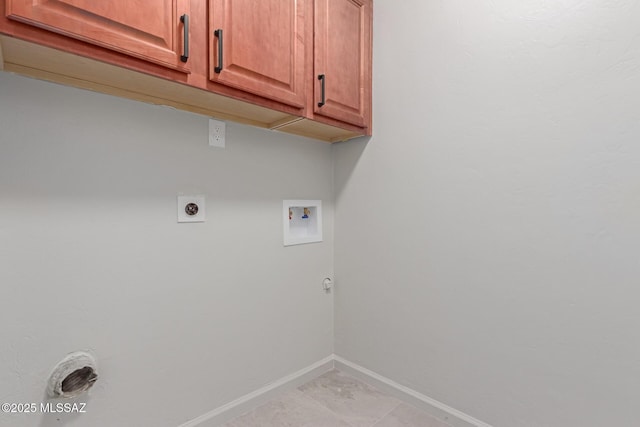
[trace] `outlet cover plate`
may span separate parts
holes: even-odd
[[[220,121],[212,119],[209,119],[209,145],[213,147],[221,148],[225,148],[226,130],[226,126],[225,122]]]
[[[184,195],[177,197],[177,219],[178,223],[187,222],[204,222],[206,218],[205,195]],[[189,209],[186,207],[191,204],[195,204],[198,209],[194,209],[192,205]],[[187,214],[188,209],[193,214],[191,215]]]

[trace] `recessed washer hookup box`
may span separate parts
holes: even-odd
[[[323,242],[322,229],[322,204],[321,200],[283,200],[284,245],[286,246],[318,242]]]

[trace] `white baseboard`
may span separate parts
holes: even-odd
[[[285,392],[293,389],[303,384],[316,378],[334,367],[334,357],[331,355],[301,370],[286,376],[274,382],[200,416],[181,425],[178,427],[217,427],[265,403],[271,399]]]
[[[336,355],[334,355],[335,368],[341,371],[351,375],[369,384],[380,390],[424,411],[436,418],[440,419],[454,427],[493,427],[488,424],[474,418],[466,414],[394,381]]]
[[[351,375],[398,399],[423,410],[429,414],[447,423],[453,427],[492,427],[492,426],[396,382],[336,355],[331,355],[299,371],[286,376],[270,384],[185,423],[178,427],[218,427],[232,419],[249,411],[265,403],[271,399],[283,393],[312,380],[335,367],[339,370]]]

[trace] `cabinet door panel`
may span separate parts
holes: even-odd
[[[9,18],[130,55],[171,68],[188,72],[189,65],[181,60],[184,48],[184,27],[179,18],[184,14],[189,14],[189,0],[113,0],[107,1],[85,0],[7,0],[6,13]]]
[[[315,0],[315,48],[314,65],[316,77],[324,74],[324,82],[317,80],[315,86],[315,113],[360,126],[367,126],[368,105],[370,93],[370,79],[369,75],[370,63],[370,3],[366,0]]]
[[[237,88],[296,107],[304,107],[304,28],[305,0],[210,0],[210,80]],[[222,62],[220,64],[219,37],[214,34],[214,30],[222,30]],[[221,64],[221,70],[215,71]]]

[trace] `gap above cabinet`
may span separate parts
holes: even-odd
[[[352,10],[351,21],[358,20],[357,30],[360,35],[351,37],[355,42],[349,54],[359,53],[361,69],[351,75],[348,84],[358,80],[359,87],[349,92],[344,98],[346,109],[360,102],[350,94],[358,94],[366,121],[355,125],[318,112],[313,45],[314,6],[312,0],[264,0],[273,7],[262,8],[257,14],[279,13],[297,21],[291,28],[297,35],[286,40],[299,59],[274,69],[262,61],[254,61],[247,53],[233,55],[239,39],[230,28],[238,19],[216,25],[226,25],[231,41],[225,40],[225,61],[218,57],[222,41],[208,34],[208,15],[216,4],[217,12],[230,14],[234,7],[242,12],[242,5],[250,0],[210,0],[209,11],[205,2],[190,2],[186,0],[163,0],[174,13],[163,13],[172,25],[157,25],[117,11],[125,9],[92,10],[98,7],[88,0],[79,0],[89,12],[103,14],[103,33],[83,35],[84,26],[66,28],[66,21],[58,21],[56,8],[32,14],[37,19],[50,15],[46,23],[26,22],[23,17],[15,18],[16,10],[28,17],[30,0],[0,0],[0,8],[6,11],[6,16],[0,17],[0,69],[40,79],[155,104],[163,105],[227,120],[280,131],[329,142],[343,141],[371,133],[371,0],[328,0],[337,9]],[[242,76],[255,77],[254,86],[262,80],[276,86],[282,81],[298,88],[302,101],[283,102],[282,94],[269,100],[269,92],[260,87],[256,90],[212,81],[209,68],[212,64],[225,66]],[[184,65],[160,64],[157,58],[148,58],[140,54],[147,39],[168,47],[169,56],[154,46],[153,55],[159,52],[171,59],[177,57],[179,62],[189,52]],[[120,40],[142,32],[146,31],[139,41],[127,39],[128,52],[110,40]],[[341,89],[336,94],[337,102],[345,91]],[[115,0],[124,7],[128,2],[124,0]],[[329,36],[341,39],[342,33]],[[289,55],[279,55],[280,62]],[[255,15],[252,20],[258,21],[261,15]],[[191,14],[186,20],[184,10]],[[346,21],[335,25],[352,24]],[[79,20],[86,15],[78,13]],[[76,32],[69,35],[68,28]]]

